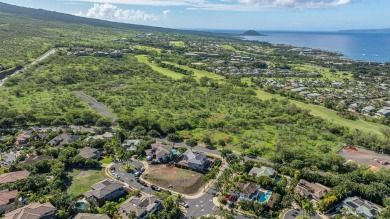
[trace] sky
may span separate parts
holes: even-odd
[[[120,22],[183,29],[199,29],[244,30],[251,29],[260,30],[329,31],[334,31],[346,29],[365,29],[390,28],[390,0],[0,0],[2,2],[22,6],[44,9],[87,17]]]

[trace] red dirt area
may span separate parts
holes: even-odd
[[[375,152],[369,150],[353,147],[349,146],[344,148],[339,151],[339,154],[343,157],[348,161],[351,160],[356,162],[357,163],[365,165],[370,165],[375,166],[380,168],[382,167],[386,168],[390,168],[390,165],[386,164],[386,161],[390,162],[390,156],[385,154],[379,154]]]
[[[151,183],[163,188],[168,188],[168,187],[174,191],[188,195],[195,194],[201,190],[204,184],[202,180],[203,175],[199,173],[189,170],[179,168],[172,165],[150,165],[143,175],[143,178]]]

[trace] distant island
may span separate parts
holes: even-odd
[[[254,30],[249,30],[241,34],[243,36],[266,36]]]
[[[390,28],[386,28],[384,29],[364,29],[348,30],[341,30],[337,32],[346,33],[390,33]]]

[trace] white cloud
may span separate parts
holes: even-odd
[[[360,0],[130,0],[70,0],[68,1],[87,2],[108,3],[129,4],[133,5],[156,6],[180,6],[185,7],[190,10],[214,10],[237,11],[255,11],[262,10],[283,8],[298,9],[305,9],[328,8],[346,5]]]
[[[75,15],[107,20],[131,22],[138,22],[157,21],[163,18],[167,17],[170,12],[169,10],[163,11],[161,15],[153,13],[148,13],[142,10],[126,9],[126,10],[114,5],[107,3],[102,4],[96,4],[85,13],[81,12],[77,12]]]

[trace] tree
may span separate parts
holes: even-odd
[[[137,217],[136,212],[132,210],[133,211],[130,211],[128,215],[128,219],[137,219]]]
[[[107,202],[102,206],[101,211],[111,217],[113,217],[116,213],[117,212],[116,203],[114,202],[109,201]]]
[[[196,146],[197,144],[197,143],[196,139],[192,138],[189,139],[185,141],[186,145],[188,145],[191,149],[192,151],[192,148]]]

